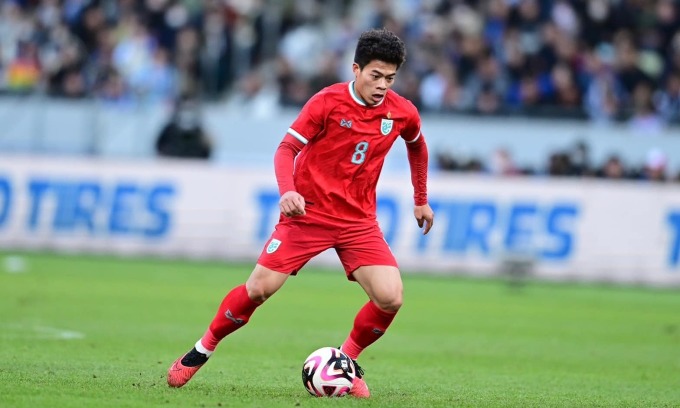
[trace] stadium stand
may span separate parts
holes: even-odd
[[[423,113],[446,115],[461,114],[483,117],[569,118],[604,126],[622,124],[649,135],[675,128],[680,122],[680,19],[676,0],[496,0],[474,1],[452,0],[386,0],[364,1],[170,0],[3,0],[0,12],[0,94],[39,96],[63,100],[94,100],[111,109],[133,109],[154,105],[172,106],[179,94],[194,94],[206,101],[258,101],[263,110],[275,105],[299,107],[315,92],[332,82],[350,79],[351,46],[360,32],[369,27],[388,27],[406,40],[410,56],[394,89],[413,101]],[[586,147],[574,156],[571,151],[554,152],[546,169],[511,169],[519,174],[588,175],[607,177],[620,158],[612,156],[605,166],[584,168]],[[442,153],[438,160],[443,170],[497,172],[498,163],[462,160]],[[649,178],[647,169],[664,165],[667,152],[649,151],[647,163],[622,170],[624,178]],[[513,159],[499,147],[498,161]]]

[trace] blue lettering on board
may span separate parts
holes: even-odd
[[[12,186],[10,180],[7,178],[0,176],[0,229],[4,226],[6,222],[9,218],[12,202]]]
[[[673,211],[668,214],[667,220],[669,224],[671,231],[669,255],[668,262],[670,267],[673,268],[680,266],[680,211]]]
[[[172,225],[172,201],[176,195],[176,187],[170,183],[152,183],[124,182],[108,183],[92,180],[34,178],[28,181],[29,209],[26,226],[29,231],[47,228],[59,233],[86,233],[90,235],[133,236],[148,238],[159,238],[168,234]]]
[[[510,203],[503,203],[490,200],[450,200],[434,198],[429,203],[437,215],[438,225],[444,229],[443,238],[440,248],[443,252],[461,256],[476,255],[488,257],[498,253],[514,253],[529,254],[541,260],[560,261],[566,260],[572,255],[575,241],[575,224],[579,215],[579,205],[572,203],[562,203],[546,204],[530,201]],[[423,252],[438,244],[425,237],[420,237],[417,242],[417,249]]]

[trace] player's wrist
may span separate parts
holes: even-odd
[[[282,193],[281,193],[280,197],[282,198],[287,195],[296,194],[300,194],[297,191],[293,190],[287,190]]]
[[[297,191],[293,188],[287,188],[283,189],[279,189],[280,197],[282,197],[286,194],[293,192],[293,193],[297,193]]]
[[[414,206],[418,207],[423,206],[428,204],[428,200],[425,196],[424,198],[420,197],[416,197],[414,200]]]

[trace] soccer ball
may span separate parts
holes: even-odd
[[[340,349],[331,347],[323,347],[311,353],[306,359],[302,368],[302,381],[306,389],[311,395],[319,397],[341,397],[347,395],[351,389],[353,381],[356,376],[356,369],[352,360],[344,353]]]

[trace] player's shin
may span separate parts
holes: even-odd
[[[351,358],[356,360],[363,350],[375,342],[384,334],[396,315],[397,311],[386,311],[381,309],[370,300],[360,310],[355,318],[352,330],[347,338],[341,347],[342,351],[346,353]]]
[[[214,351],[218,344],[223,338],[247,324],[251,316],[255,310],[262,303],[253,302],[248,295],[245,285],[240,285],[231,290],[222,301],[218,310],[208,329],[200,340],[200,343],[206,351],[210,352]]]

